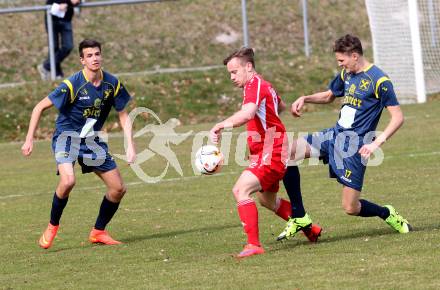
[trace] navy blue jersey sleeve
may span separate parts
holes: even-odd
[[[340,97],[344,96],[345,90],[344,81],[342,78],[343,73],[336,75],[332,81],[330,83],[328,87],[332,92],[335,97]]]
[[[399,105],[392,83],[388,80],[380,84],[378,88],[378,95],[381,101],[381,104],[385,107],[390,106],[394,106]]]
[[[122,83],[118,82],[118,86],[114,97],[114,107],[118,112],[123,111],[127,104],[131,99],[131,97],[128,92],[125,88]]]
[[[67,85],[63,82],[53,91],[48,96],[51,101],[57,109],[61,111],[70,101],[71,93]]]

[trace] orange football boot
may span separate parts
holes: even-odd
[[[55,226],[50,223],[49,223],[46,229],[40,238],[38,242],[40,247],[46,249],[50,248],[57,233],[59,226],[60,225]]]
[[[89,241],[92,243],[101,243],[107,245],[115,245],[122,244],[122,242],[115,240],[109,235],[107,231],[103,230],[98,230],[94,228],[93,228],[89,236]]]

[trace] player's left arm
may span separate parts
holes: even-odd
[[[235,113],[231,116],[225,120],[221,122],[216,124],[210,131],[210,138],[213,143],[216,144],[218,143],[221,132],[224,128],[232,128],[239,127],[245,124],[249,121],[254,118],[258,108],[257,104],[251,102],[243,105],[242,106],[241,110]]]
[[[378,136],[375,139],[372,143],[364,145],[360,148],[359,152],[363,158],[369,158],[373,152],[389,139],[399,128],[403,125],[404,119],[403,113],[400,107],[394,92],[393,87],[390,81],[386,81],[383,85],[380,86],[377,93],[383,105],[386,106],[391,118],[384,131]]]
[[[362,146],[359,152],[363,158],[369,158],[371,154],[391,137],[402,125],[404,121],[403,113],[399,105],[395,106],[391,106],[387,107],[388,112],[390,113],[391,119],[383,132],[378,136],[376,138],[372,143],[368,144]]]
[[[129,164],[134,162],[136,158],[136,152],[134,144],[133,136],[132,131],[132,123],[130,119],[126,110],[118,111],[118,115],[121,126],[123,129],[124,134],[125,138],[127,141],[127,149],[126,153],[127,161]]]

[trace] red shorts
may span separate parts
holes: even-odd
[[[245,169],[251,172],[258,178],[263,191],[268,192],[278,192],[279,188],[279,181],[283,179],[286,171],[286,166],[285,162],[281,158],[281,153],[277,153],[273,152],[271,160],[264,160],[261,158],[261,154],[257,156],[251,157],[251,162],[249,167]]]

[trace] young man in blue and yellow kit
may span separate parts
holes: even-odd
[[[34,135],[43,111],[54,106],[60,111],[56,123],[56,129],[53,136],[52,145],[60,178],[53,199],[49,224],[39,240],[39,245],[46,249],[51,246],[59,228],[59,223],[63,210],[67,203],[69,195],[75,184],[75,177],[73,168],[76,161],[80,164],[83,173],[94,172],[106,185],[107,191],[103,199],[95,225],[89,236],[90,242],[112,245],[121,243],[112,238],[105,229],[115,213],[126,190],[119,171],[113,158],[108,152],[108,146],[98,135],[112,107],[116,110],[127,141],[127,160],[130,164],[135,161],[136,155],[132,135],[131,123],[125,108],[131,97],[124,87],[117,78],[101,69],[102,63],[101,44],[95,40],[85,39],[79,45],[80,60],[84,69],[66,79],[51,93],[37,104],[33,110],[25,143],[22,147],[22,155],[29,156],[32,152]]]
[[[344,97],[337,124],[333,127],[297,140],[291,150],[291,160],[297,161],[317,155],[329,165],[330,176],[337,179],[342,186],[342,205],[346,213],[350,215],[365,217],[380,217],[395,230],[400,233],[408,233],[411,229],[410,224],[390,205],[381,206],[360,198],[367,161],[374,152],[400,128],[403,123],[404,119],[391,82],[387,75],[376,66],[368,62],[363,56],[363,51],[360,39],[352,35],[346,35],[335,41],[334,50],[337,61],[342,70],[331,82],[328,90],[310,95],[300,97],[292,104],[291,111],[295,117],[300,117],[300,112],[305,103],[325,104],[333,102],[337,97]],[[278,240],[287,239],[294,236],[300,230],[311,226],[312,220],[304,209],[299,184],[300,178],[297,166],[289,166],[284,178],[284,182],[291,201],[293,214],[287,223],[285,230],[278,236]],[[375,131],[384,107],[388,110],[391,118],[383,132],[376,134]]]

